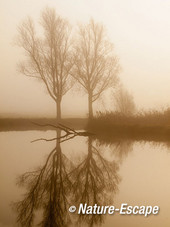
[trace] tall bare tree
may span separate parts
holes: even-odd
[[[93,117],[93,105],[92,107],[93,102],[97,100],[105,90],[109,88],[114,86],[118,80],[117,74],[118,74],[120,68],[118,63],[118,59],[114,56],[113,51],[113,46],[107,39],[103,25],[95,23],[92,19],[87,25],[83,25],[79,26],[78,38],[75,47],[74,67],[71,74],[81,85],[84,89],[88,96],[89,119]]]
[[[26,62],[20,64],[20,71],[27,76],[41,79],[45,85],[48,92],[52,99],[55,101],[57,110],[57,120],[59,121],[61,118],[61,104],[62,98],[67,92],[71,87],[69,73],[72,67],[72,61],[70,61],[71,55],[71,38],[70,36],[71,28],[68,22],[64,19],[58,16],[57,15],[54,9],[47,8],[42,12],[41,16],[41,20],[40,24],[43,32],[39,31],[39,36],[37,35],[33,21],[31,18],[29,18],[23,22],[19,28],[18,45],[22,47],[25,51],[27,58]]]

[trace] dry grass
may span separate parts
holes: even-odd
[[[163,111],[156,111],[140,112],[134,115],[132,115],[126,116],[117,112],[112,112],[98,113],[94,119],[90,120],[88,124],[88,130],[100,136],[116,136],[124,138],[128,138],[148,140],[159,140],[166,139],[164,140],[170,139],[170,109],[167,109]]]

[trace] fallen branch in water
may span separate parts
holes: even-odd
[[[85,131],[79,132],[60,123],[57,124],[59,125],[45,124],[40,124],[33,122],[32,122],[33,124],[43,127],[48,127],[46,126],[50,127],[49,126],[60,130],[65,132],[65,134],[64,135],[59,137],[55,137],[51,139],[42,138],[36,139],[32,141],[31,142],[31,143],[39,141],[45,141],[47,142],[57,140],[64,139],[60,141],[60,143],[66,141],[75,137],[76,136],[91,136],[95,134]]]

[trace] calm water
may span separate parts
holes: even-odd
[[[142,142],[119,140],[111,144],[105,144],[87,137],[77,137],[63,142],[54,140],[50,142],[40,141],[30,143],[33,139],[44,138],[50,139],[56,137],[56,131],[27,131],[23,132],[0,132],[0,177],[1,181],[0,190],[0,227],[31,226],[35,226],[40,223],[44,226],[104,226],[108,227],[113,226],[120,227],[125,226],[134,227],[139,226],[170,227],[170,222],[170,148],[168,144],[160,143]],[[126,203],[130,205],[143,205],[160,206],[160,211],[158,215],[151,215],[147,217],[136,215],[123,216],[119,214],[109,215],[78,215],[69,213],[68,208],[72,205],[78,206],[81,203],[104,205],[113,205],[119,208],[121,203]],[[54,224],[48,225],[50,219]],[[18,217],[20,224],[16,222]]]

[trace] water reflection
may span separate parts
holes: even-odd
[[[98,149],[92,145],[93,142],[91,136],[88,139],[88,151],[86,156],[82,162],[74,169],[73,173],[74,179],[73,183],[74,197],[78,207],[80,203],[92,205],[96,204],[100,206],[105,205],[112,204],[113,194],[117,192],[119,180],[118,171],[118,164],[114,161],[109,161],[104,158],[101,154]],[[89,226],[93,226],[93,224],[100,224],[103,220],[104,216],[100,215],[79,215],[76,226],[78,226],[82,223],[88,223]]]
[[[18,180],[18,184],[26,188],[26,192],[22,200],[14,204],[18,214],[17,221],[22,226],[34,226],[34,219],[36,219],[36,211],[42,211],[40,226],[50,227],[57,226],[69,226],[71,222],[75,226],[86,225],[90,226],[99,225],[104,221],[104,215],[78,215],[69,213],[68,209],[73,204],[79,207],[79,203],[87,203],[87,205],[106,205],[113,204],[113,196],[118,189],[118,184],[120,180],[118,174],[119,164],[113,160],[109,162],[96,147],[92,137],[87,137],[87,149],[86,154],[80,162],[73,162],[62,152],[61,143],[72,138],[63,138],[60,130],[57,130],[57,137],[56,144],[49,154],[43,166],[33,171],[22,174]]]
[[[124,140],[126,139],[117,138],[115,141],[113,137],[113,141],[111,142],[110,140],[109,142],[104,140],[98,139],[96,139],[98,147],[99,147],[104,150],[106,150],[106,146],[110,151],[111,155],[114,155],[115,157],[119,162],[120,163],[127,157],[129,153],[133,151],[133,147],[134,141],[129,139]]]
[[[27,191],[22,201],[16,203],[16,208],[18,213],[18,217],[17,221],[23,226],[33,226],[34,217],[35,211],[39,209],[43,209],[43,219],[39,226],[63,226],[70,221],[70,217],[67,211],[71,201],[70,202],[69,196],[71,192],[72,184],[69,174],[73,166],[70,160],[62,153],[60,144],[60,140],[57,140],[54,148],[49,154],[44,165],[38,169],[34,171],[25,173],[19,177],[18,185],[26,187]],[[60,131],[57,131],[57,138],[60,134]]]

